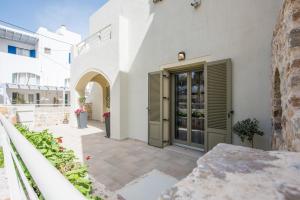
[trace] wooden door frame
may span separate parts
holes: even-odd
[[[174,111],[175,105],[175,74],[188,72],[187,83],[188,88],[189,86],[187,97],[187,103],[188,108],[191,106],[191,94],[189,94],[191,91],[191,77],[190,75],[192,71],[199,71],[203,70],[203,73],[205,73],[205,62],[199,62],[197,63],[193,63],[185,66],[181,66],[175,67],[168,69],[169,72],[171,77],[170,80],[170,112],[171,118],[170,116],[171,121],[170,126],[170,132],[171,144],[175,144],[175,143],[187,146],[187,147],[199,149],[200,150],[205,149],[206,131],[205,129],[204,132],[204,144],[202,145],[198,145],[194,143],[191,142],[191,130],[191,119],[189,119],[187,123],[188,135],[187,142],[180,141],[175,139],[175,109]],[[206,104],[204,104],[204,114],[206,117]],[[191,109],[188,109],[188,117],[189,116],[191,116]]]

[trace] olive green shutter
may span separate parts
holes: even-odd
[[[231,62],[230,60],[223,60],[221,61],[207,63],[205,66],[206,80],[205,86],[206,102],[206,111],[207,115],[206,126],[206,150],[208,151],[212,148],[219,143],[232,143],[232,135],[231,131],[232,127],[231,116],[232,105],[231,100],[232,90],[231,81],[232,77]]]
[[[158,147],[163,147],[162,124],[161,126],[162,117],[161,113],[162,105],[161,101],[162,93],[162,74],[163,73],[159,72],[148,73],[148,141],[149,145],[155,146]]]
[[[161,100],[162,104],[161,103],[162,109],[162,114],[161,112],[162,118],[162,128],[163,142],[163,146],[169,145],[170,143],[170,73],[167,71],[162,71],[162,96]]]

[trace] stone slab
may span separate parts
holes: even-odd
[[[300,153],[292,152],[284,152],[274,151],[268,152],[260,150],[224,144],[219,144],[211,151],[198,160],[197,166],[191,174],[161,195],[160,200],[211,200],[227,199],[234,200],[254,200],[274,200],[285,199],[296,200],[300,199]]]
[[[139,178],[136,179],[123,187],[123,188],[116,192],[120,196],[127,200],[154,200],[158,198],[162,192],[178,182],[179,181],[175,178],[157,170],[152,170],[152,171]]]

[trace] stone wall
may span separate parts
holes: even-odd
[[[300,151],[300,0],[285,0],[276,26],[274,31],[273,48],[273,59],[272,63],[273,79],[272,77],[273,85],[273,117],[272,115],[273,123],[273,133],[272,148],[274,149],[294,151]]]
[[[254,149],[224,144],[219,144],[212,150],[199,159],[196,167],[191,174],[163,193],[158,200],[172,200],[176,199],[185,200],[221,200],[225,199],[236,200],[278,200],[282,199],[289,200],[300,200],[300,191],[299,187],[300,183],[300,154],[295,152],[270,151],[270,152]]]
[[[59,124],[68,123],[68,120],[64,122],[65,119],[69,119],[70,111],[71,113],[71,109],[70,107],[58,106],[55,106],[51,107],[36,107],[34,113],[34,126],[37,127],[41,127],[57,125]]]
[[[0,106],[0,113],[1,113],[7,117],[13,122],[19,122],[24,124],[30,127],[30,128],[51,126],[66,123],[68,123],[71,112],[71,107],[59,105],[24,105],[8,106],[2,105],[4,106]]]

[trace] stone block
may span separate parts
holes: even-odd
[[[174,199],[187,200],[205,200],[212,199],[251,200],[255,199],[257,200],[294,199],[300,199],[300,154],[292,152],[283,152],[273,151],[269,152],[242,147],[224,144],[218,144],[215,148],[198,160],[198,165],[189,176],[179,182],[160,196],[159,200],[170,200]],[[300,144],[300,141],[294,139],[294,143]]]
[[[299,47],[300,45],[300,28],[297,28],[293,29],[290,33],[290,47],[294,48],[295,47]]]

